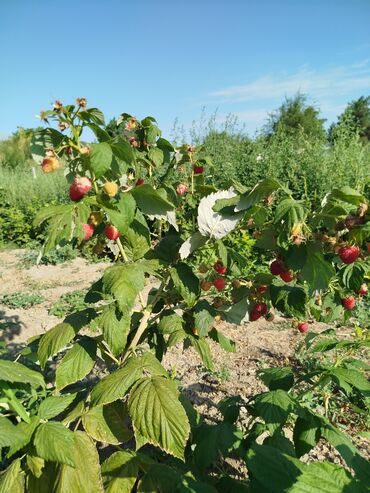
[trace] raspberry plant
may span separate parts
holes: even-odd
[[[317,415],[291,392],[296,383],[291,369],[270,369],[260,376],[270,389],[247,402],[241,397],[229,398],[219,404],[224,420],[216,426],[204,423],[182,391],[174,375],[160,364],[167,349],[180,342],[195,349],[206,368],[213,368],[209,339],[219,343],[225,351],[235,351],[235,344],[214,326],[215,319],[240,324],[264,317],[272,321],[274,310],[293,318],[300,332],[307,332],[309,319],[331,322],[349,318],[352,308],[342,301],[351,295],[361,304],[369,270],[368,251],[369,227],[368,198],[349,188],[330,191],[318,211],[309,211],[305,203],[294,199],[286,186],[268,177],[249,190],[234,182],[225,190],[217,190],[212,183],[212,165],[200,147],[184,146],[176,149],[162,136],[153,116],[139,120],[123,113],[116,123],[123,131],[112,137],[106,128],[103,114],[80,97],[74,106],[56,101],[52,110],[41,113],[48,127],[37,133],[32,145],[33,156],[47,174],[63,166],[70,186],[70,203],[49,207],[38,214],[36,224],[48,223],[48,238],[41,253],[45,254],[63,241],[94,242],[95,253],[109,247],[117,259],[91,287],[84,300],[90,306],[67,316],[64,321],[45,333],[30,340],[19,361],[0,360],[0,387],[4,414],[0,419],[0,442],[6,468],[0,478],[0,492],[174,492],[277,491],[301,491],[323,480],[359,491],[370,477],[364,460],[348,438],[323,417]],[[257,238],[255,246],[271,258],[270,268],[249,277],[245,258],[223,240],[241,227]],[[355,475],[330,463],[306,465],[298,458],[313,447],[322,436],[337,448]],[[369,386],[359,369],[340,368],[344,393],[356,388],[369,393]],[[226,467],[211,469],[222,456],[246,461],[249,480],[233,477]],[[292,442],[283,432],[289,418],[297,421]],[[241,407],[253,418],[242,429],[237,422]],[[86,145],[82,138],[87,128],[94,133],[98,142]],[[264,433],[268,435],[261,446],[255,441]],[[208,264],[197,260],[207,258]]]

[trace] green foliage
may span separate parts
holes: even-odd
[[[261,371],[261,378],[269,389],[246,399],[232,396],[220,403],[221,422],[209,424],[202,421],[172,374],[160,363],[168,348],[180,341],[196,350],[204,367],[214,372],[210,339],[227,351],[235,351],[235,344],[215,327],[216,319],[238,324],[266,316],[271,309],[301,319],[326,317],[328,304],[332,307],[333,320],[341,322],[350,318],[340,299],[366,280],[369,272],[367,237],[369,218],[368,197],[348,187],[333,190],[313,212],[306,202],[297,198],[274,177],[266,176],[254,186],[246,187],[236,182],[226,190],[217,190],[212,180],[211,163],[201,147],[183,146],[176,150],[163,137],[152,116],[139,120],[124,112],[116,122],[124,131],[112,138],[99,109],[87,107],[83,98],[65,107],[59,102],[42,116],[67,132],[50,127],[35,134],[32,147],[34,160],[42,161],[46,149],[67,162],[67,178],[85,191],[68,202],[39,211],[34,224],[49,223],[45,252],[65,242],[83,243],[86,223],[93,227],[91,240],[97,247],[110,248],[116,260],[90,288],[82,305],[53,328],[30,340],[21,354],[22,362],[0,359],[1,441],[5,470],[0,477],[0,491],[29,491],[84,492],[97,491],[180,492],[191,491],[213,493],[228,491],[300,491],[326,483],[332,492],[344,487],[359,492],[370,480],[366,462],[349,438],[328,419],[327,393],[341,392],[362,410],[368,406],[369,385],[364,372],[367,368],[353,353],[369,345],[359,330],[358,341],[317,341],[310,332],[305,338],[307,352],[325,353],[335,347],[336,360],[317,359],[316,364]],[[227,236],[240,229],[248,248],[260,249],[285,274],[280,277],[264,263],[253,275],[245,269],[247,261]],[[314,447],[321,437],[335,447],[351,471],[326,463],[308,465],[299,458]],[[354,261],[356,267],[348,268],[337,254],[341,245],[356,243],[360,254]],[[93,131],[99,141],[88,149],[79,138],[85,127]],[[233,475],[229,459],[235,459],[248,468],[248,479]],[[104,191],[107,180],[115,183],[118,192],[112,197]],[[108,443],[105,460],[96,452],[101,443]],[[116,239],[105,232],[108,225],[117,227]],[[149,294],[145,283],[152,282]]]
[[[21,309],[26,309],[43,302],[45,298],[41,294],[37,293],[17,292],[5,294],[0,297],[0,303],[5,305],[12,309],[23,308]]]
[[[31,242],[26,245],[29,249],[23,254],[21,258],[22,264],[26,267],[30,267],[34,265],[56,265],[64,263],[68,261],[72,260],[77,257],[77,250],[70,244],[63,245],[53,249],[48,252],[40,257],[41,247],[37,242]]]

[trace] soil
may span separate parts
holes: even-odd
[[[217,343],[210,342],[214,363],[214,369],[211,373],[205,369],[193,348],[183,350],[182,343],[170,349],[164,358],[164,365],[175,372],[185,392],[200,413],[207,416],[210,421],[219,419],[218,402],[226,396],[239,395],[246,399],[254,394],[267,389],[256,375],[257,370],[266,367],[292,364],[295,349],[302,340],[302,335],[292,328],[289,320],[276,316],[272,323],[263,319],[241,326],[230,325],[223,322],[217,322],[217,327],[223,334],[236,342],[237,349],[235,353],[224,352]],[[106,267],[108,263],[88,263],[81,257],[60,265],[36,266],[26,269],[20,261],[25,250],[0,250],[0,299],[2,294],[18,292],[41,293],[46,301],[26,309],[11,309],[0,303],[0,339],[16,350],[24,344],[30,337],[46,331],[61,321],[58,317],[49,315],[48,311],[63,294],[77,290],[88,288],[91,283],[99,278]],[[343,463],[339,455],[328,443],[320,442],[304,460],[328,460],[338,463]],[[352,432],[353,438],[364,456],[370,457],[370,441],[363,437],[358,437]],[[344,338],[349,334],[348,329],[341,329]],[[315,325],[310,328],[319,331],[323,326]]]

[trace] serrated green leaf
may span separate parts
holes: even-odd
[[[143,215],[138,209],[134,219],[131,223],[126,233],[122,239],[122,242],[128,257],[130,261],[135,261],[142,258],[146,254],[150,248],[150,231],[148,227],[147,223]]]
[[[190,266],[184,263],[179,263],[174,267],[170,271],[171,278],[174,284],[175,288],[187,304],[189,307],[193,306],[196,302],[199,296],[200,291],[199,280],[197,276],[193,272]]]
[[[305,264],[301,271],[301,279],[308,283],[309,292],[312,294],[313,292],[327,289],[331,281],[335,275],[335,270],[331,263],[324,258],[323,254],[319,251],[315,251],[309,248]]]
[[[177,331],[182,329],[183,325],[183,318],[172,310],[164,310],[158,324],[158,329],[161,334],[170,334]]]
[[[110,169],[112,161],[112,148],[107,142],[103,142],[98,144],[90,144],[90,167],[96,178],[100,178]]]
[[[194,326],[198,333],[199,337],[205,337],[209,332],[212,328],[214,323],[214,319],[216,312],[213,306],[209,304],[209,302],[203,299],[203,300],[198,301],[194,308],[194,313],[193,311],[194,319]]]
[[[123,367],[115,371],[106,377],[99,381],[97,385],[93,389],[91,395],[91,406],[106,404],[115,401],[120,398],[122,398],[133,384],[142,377],[144,371],[149,373],[152,375],[166,375],[167,373],[163,367],[153,354],[147,352],[141,357],[132,356]]]
[[[127,418],[128,416],[126,406],[121,402],[114,402],[107,405],[97,406],[90,408],[89,411],[82,416],[82,422],[85,430],[94,440],[115,445],[129,440],[134,435],[127,425]]]
[[[336,188],[331,191],[329,198],[330,200],[335,199],[345,202],[349,204],[358,205],[367,201],[364,196],[356,190],[348,186],[345,186],[340,189]]]
[[[27,466],[35,477],[38,478],[42,475],[42,471],[45,465],[45,461],[44,459],[31,454],[27,454],[26,457]]]
[[[309,452],[318,442],[320,438],[320,423],[313,415],[308,415],[305,419],[300,417],[296,420],[293,432],[293,438],[296,454],[298,458],[305,454]]]
[[[74,438],[74,443],[72,448],[72,452],[74,467],[67,465],[63,465],[59,467],[57,482],[55,493],[104,493],[98,454],[95,445],[85,432],[79,431],[73,432]]]
[[[274,390],[281,389],[287,391],[293,386],[294,382],[294,375],[291,367],[278,367],[274,368],[270,368],[262,369],[257,372],[257,375],[264,383],[270,390]]]
[[[70,465],[73,467],[75,463],[73,457],[74,437],[74,433],[69,430],[59,422],[50,421],[46,423],[40,424],[36,431],[34,439],[34,444],[36,448],[37,455],[47,460]]]
[[[120,309],[123,313],[130,312],[134,305],[137,296],[144,287],[144,271],[136,264],[125,264],[123,265],[116,265],[107,269],[104,273],[103,277],[103,281],[105,292],[112,294],[118,303]]]
[[[102,472],[103,481],[106,493],[131,493],[137,479],[139,468],[139,461],[133,452],[127,451],[119,451],[114,453],[104,461],[101,468]]]
[[[199,354],[204,365],[207,369],[212,370],[213,368],[213,364],[211,351],[208,343],[206,339],[200,339],[189,334],[187,336],[190,341],[191,344]]]
[[[305,209],[301,203],[293,199],[288,198],[281,201],[276,208],[274,221],[276,225],[288,232],[290,232],[294,225],[304,223],[307,213]]]
[[[111,143],[111,147],[114,154],[114,155],[128,164],[132,164],[134,157],[133,151],[131,146],[126,140],[121,138],[122,137],[116,137]]]
[[[148,215],[166,215],[167,212],[174,209],[174,205],[165,198],[156,190],[152,186],[147,184],[143,184],[132,189],[131,192],[139,208],[143,214]]]
[[[305,292],[302,288],[297,286],[280,285],[270,284],[270,295],[273,306],[283,313],[289,315],[299,318],[304,318],[306,315],[306,310],[307,296]]]
[[[154,376],[152,377],[145,377],[139,380],[130,391],[128,409],[133,423],[135,436],[137,432],[148,442],[158,446],[163,450],[183,460],[185,447],[190,431],[190,427],[186,413],[179,400],[177,386],[175,382],[160,376]]]
[[[32,416],[29,423],[25,422],[21,422],[16,426],[17,430],[14,436],[17,438],[10,447],[7,457],[10,457],[16,453],[24,447],[29,444],[36,429],[39,424],[39,418],[35,416]]]
[[[315,463],[310,463],[307,467],[297,479],[296,483],[289,489],[289,493],[342,493],[346,491],[354,493],[361,493],[362,489],[358,489],[350,474],[343,468],[335,464],[327,462],[317,462]]]
[[[60,390],[67,386],[80,380],[86,376],[92,369],[95,363],[97,346],[96,341],[88,337],[82,337],[79,341],[75,342],[71,349],[68,350],[57,367],[56,372],[56,386],[58,390]]]
[[[60,414],[65,411],[74,400],[76,398],[76,394],[71,394],[67,395],[55,396],[50,396],[45,399],[41,403],[39,407],[38,414],[41,419],[50,419]]]
[[[236,346],[235,342],[228,338],[224,336],[221,332],[214,328],[212,328],[208,335],[211,338],[221,346],[225,351],[230,352],[235,352],[236,350]]]
[[[29,384],[33,387],[45,387],[45,383],[42,374],[36,371],[30,369],[20,363],[6,360],[0,360],[0,381],[11,382],[11,383],[18,382],[22,383]]]
[[[286,391],[279,389],[256,395],[254,400],[253,411],[258,416],[263,419],[271,432],[272,433],[278,428],[284,424],[293,408],[294,403]]]
[[[0,493],[24,493],[24,474],[21,468],[21,461],[22,460],[18,459],[13,461],[10,465],[0,476]]]
[[[108,216],[109,220],[118,230],[122,236],[126,234],[130,225],[134,219],[135,213],[136,204],[131,194],[120,192],[118,200],[114,203],[109,203],[109,205],[104,205],[103,208]]]
[[[0,417],[0,449],[3,447],[8,447],[12,446],[18,442],[23,441],[25,434],[23,430],[17,426],[13,424],[10,420],[4,417]]]
[[[127,342],[127,338],[130,328],[131,317],[128,315],[121,315],[116,308],[115,304],[105,306],[100,316],[95,321],[96,326],[101,328],[105,340],[115,356],[121,353],[124,349]]]
[[[258,202],[268,196],[275,191],[281,188],[281,184],[277,180],[269,178],[266,178],[258,183],[251,191],[242,195],[238,204],[235,209],[235,211],[242,211],[250,208]]]

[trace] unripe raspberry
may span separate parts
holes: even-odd
[[[341,248],[340,247],[338,254],[343,263],[348,264],[350,264],[356,261],[360,254],[360,248],[356,245],[348,245]]]
[[[216,309],[221,307],[224,303],[223,299],[219,297],[215,297],[213,301],[213,305]]]
[[[362,284],[358,292],[358,294],[362,296],[366,296],[368,292],[368,288],[367,284],[363,283],[365,284]]]
[[[181,183],[177,185],[176,191],[179,196],[181,196],[185,195],[188,191],[188,185],[185,183]]]
[[[45,173],[49,173],[59,169],[60,165],[59,161],[56,156],[52,156],[50,157],[45,157],[43,161],[42,162],[42,171]]]
[[[239,289],[241,287],[241,283],[238,279],[234,279],[232,282],[232,287],[235,289]]]
[[[216,278],[213,282],[214,287],[218,290],[221,291],[224,289],[226,284],[224,279],[222,278]]]
[[[112,225],[107,225],[104,230],[104,233],[107,239],[108,238],[110,240],[115,240],[119,238],[120,236],[120,234],[117,228]]]
[[[202,290],[207,291],[211,288],[212,284],[210,281],[203,280],[200,285]]]
[[[114,182],[106,182],[103,187],[104,192],[111,198],[115,197],[117,193],[119,188],[117,184]]]
[[[63,107],[63,105],[61,101],[57,100],[54,103],[53,107],[55,111],[60,112]]]
[[[66,122],[62,121],[61,120],[58,124],[59,129],[62,131],[66,130],[70,125]]]
[[[82,227],[85,233],[83,240],[86,241],[90,239],[94,232],[94,227],[90,224],[83,224],[83,226]]]
[[[90,179],[86,177],[76,177],[72,183],[70,187],[69,193],[71,200],[76,201],[78,201],[82,199],[84,195],[86,195],[90,190],[92,186],[92,183]]]
[[[87,105],[87,99],[85,98],[77,98],[76,100],[76,104],[80,107],[85,108]]]
[[[89,217],[89,222],[93,225],[95,226],[100,225],[103,219],[103,214],[100,212],[92,212]]]
[[[198,268],[198,271],[203,274],[207,273],[208,272],[208,268],[205,264],[201,264]]]
[[[348,310],[352,310],[356,305],[356,301],[354,297],[353,296],[350,296],[343,298],[341,301],[344,308]]]

